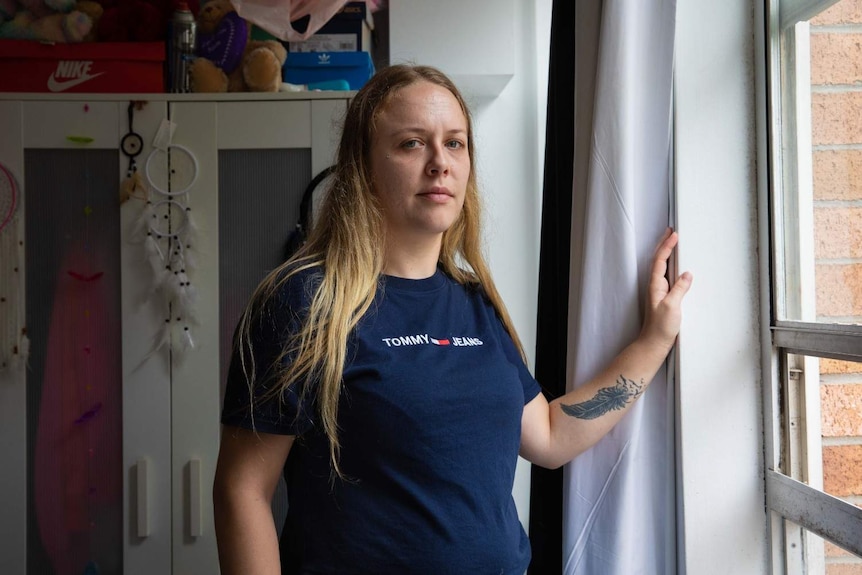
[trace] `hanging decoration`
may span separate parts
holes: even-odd
[[[120,150],[128,159],[128,167],[126,177],[121,184],[120,195],[121,204],[132,197],[146,198],[146,190],[140,174],[137,169],[136,159],[142,152],[144,142],[142,136],[134,131],[133,123],[134,119],[134,110],[143,108],[144,102],[130,102],[127,109],[128,116],[129,132],[124,135],[120,143]]]
[[[146,182],[144,187],[147,193],[145,205],[139,217],[133,234],[143,245],[150,269],[152,282],[149,292],[162,303],[161,309],[167,310],[163,327],[148,357],[159,350],[168,347],[174,352],[184,352],[196,347],[192,327],[197,323],[196,310],[196,290],[191,280],[195,266],[194,253],[198,231],[189,202],[189,194],[197,179],[198,163],[193,153],[186,147],[176,144],[169,144],[162,148],[154,148],[146,159],[144,171]]]
[[[20,211],[21,198],[20,191],[12,172],[0,163],[0,319],[0,373],[20,369],[26,364],[29,347],[25,323],[26,318],[22,297],[24,290],[24,276],[22,265],[24,258],[24,249]]]
[[[43,324],[41,364],[34,367],[32,387],[39,402],[32,456],[33,509],[41,547],[55,575],[99,574],[97,560],[115,573],[116,558],[105,550],[123,542],[116,532],[122,521],[122,423],[120,346],[119,285],[114,223],[118,214],[108,209],[114,190],[103,188],[99,174],[111,168],[93,166],[92,157],[104,157],[91,150],[77,150],[70,157],[75,159],[47,178],[42,188],[33,187],[34,204],[51,197],[64,217],[63,233],[44,235],[51,257],[51,279],[37,280],[36,285],[48,283],[53,291],[46,300],[49,321]],[[50,192],[66,185],[62,199]]]

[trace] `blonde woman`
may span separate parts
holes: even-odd
[[[668,232],[656,252],[643,331],[599,377],[549,405],[524,363],[520,342],[480,250],[480,200],[475,177],[471,118],[460,93],[446,76],[430,67],[396,66],[380,70],[352,100],[347,113],[333,182],[309,241],[296,256],[261,283],[238,328],[222,418],[224,426],[214,489],[215,517],[222,574],[524,574],[530,560],[530,544],[518,519],[511,493],[518,453],[537,465],[554,468],[568,462],[607,433],[641,395],[670,350],[679,329],[681,301],[692,280],[686,272],[670,287],[664,275],[677,236]],[[280,475],[288,482],[289,510],[282,541],[278,542],[269,504]],[[588,408],[598,396],[614,398],[598,410]]]

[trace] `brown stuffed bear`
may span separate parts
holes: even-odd
[[[287,54],[283,45],[275,41],[250,41],[250,26],[237,14],[229,0],[210,0],[201,6],[197,19],[197,57],[190,67],[190,81],[193,92],[277,92],[281,84],[282,70]]]

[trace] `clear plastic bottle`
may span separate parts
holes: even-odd
[[[195,57],[196,35],[196,25],[194,16],[188,6],[187,2],[180,1],[177,5],[171,21],[169,41],[168,80],[170,92],[177,93],[190,92],[189,67]]]

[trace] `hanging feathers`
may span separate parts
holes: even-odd
[[[197,264],[191,247],[197,245],[198,226],[192,215],[192,210],[188,203],[190,184],[178,193],[170,191],[161,189],[150,180],[148,168],[144,188],[146,202],[134,224],[131,235],[132,241],[142,243],[144,255],[150,271],[151,283],[147,291],[149,299],[158,302],[158,308],[168,315],[144,362],[162,349],[171,349],[173,358],[180,359],[183,354],[195,348],[192,326],[197,325],[197,293],[192,277]],[[188,154],[195,172],[189,180],[193,183],[196,178],[197,162],[187,149],[171,145],[171,149],[176,153]]]

